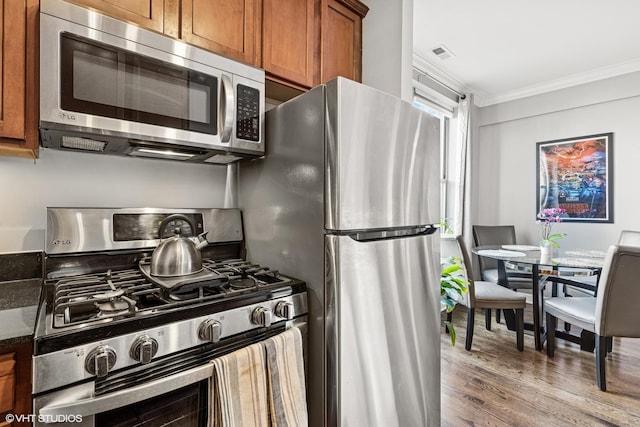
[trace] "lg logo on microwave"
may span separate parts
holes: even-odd
[[[75,115],[66,113],[60,113],[59,115],[60,119],[67,120],[71,120],[75,121],[76,119]]]
[[[62,240],[56,239],[58,240],[55,240],[51,243],[55,246],[60,246],[69,245],[71,244],[71,240]]]

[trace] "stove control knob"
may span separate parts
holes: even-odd
[[[252,312],[251,319],[252,323],[266,327],[270,327],[271,323],[272,314],[269,308],[259,306]]]
[[[285,301],[281,301],[276,304],[274,311],[276,316],[283,318],[287,320],[293,320],[293,303]]]
[[[213,319],[208,319],[201,323],[198,331],[198,335],[201,340],[208,341],[214,343],[220,342],[222,331],[222,327],[221,323]]]
[[[85,369],[92,375],[96,375],[98,378],[105,377],[115,364],[117,359],[116,352],[108,346],[100,345],[92,350],[85,359]]]
[[[158,349],[158,342],[154,339],[146,335],[137,337],[130,349],[130,357],[133,359],[138,361],[142,364],[146,364],[150,362],[153,356],[157,353]]]

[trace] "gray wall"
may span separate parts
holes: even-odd
[[[640,155],[640,122],[637,118],[640,110],[640,73],[633,73],[571,88],[487,107],[477,110],[477,125],[475,129],[473,163],[473,224],[515,224],[520,244],[535,244],[540,239],[539,226],[535,224],[536,204],[536,142],[602,133],[613,132],[613,198],[614,224],[564,223],[554,226],[554,230],[569,233],[560,243],[564,249],[596,249],[603,250],[616,241],[621,229],[640,229],[637,174]]]
[[[46,207],[223,207],[227,167],[216,165],[183,164],[176,162],[148,159],[133,159],[82,153],[73,153],[42,149],[38,161],[0,156],[0,252],[43,251]]]

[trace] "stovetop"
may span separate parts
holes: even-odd
[[[170,372],[174,367],[155,369],[194,352],[207,364],[209,352],[237,346],[283,330],[298,322],[304,322],[308,312],[306,284],[302,281],[245,260],[241,214],[238,209],[89,208],[48,208],[44,266],[45,284],[40,303],[34,336],[33,374],[33,394],[37,395],[84,382],[107,381],[135,371],[141,373]],[[150,261],[154,251],[165,237],[177,231],[185,238],[206,235],[207,245],[202,247],[203,269],[196,273],[174,277],[159,277],[151,274]]]
[[[36,353],[56,351],[66,347],[92,341],[107,336],[119,335],[181,320],[232,309],[287,296],[306,291],[306,285],[300,281],[281,274],[277,271],[240,259],[215,260],[203,259],[203,271],[195,274],[171,278],[155,278],[142,272],[148,265],[148,258],[142,258],[138,268],[120,269],[53,279],[45,281],[45,299],[41,307],[42,321],[36,331]]]
[[[166,278],[154,277],[148,273],[149,262],[146,258],[140,262],[140,269],[128,269],[116,271],[108,270],[102,273],[76,276],[57,280],[49,284],[53,287],[51,299],[53,328],[69,330],[76,328],[83,328],[95,323],[110,322],[183,308],[193,305],[211,304],[218,300],[259,292],[264,289],[273,289],[292,281],[277,272],[240,259],[216,261],[212,260],[203,260],[203,271],[190,275]]]

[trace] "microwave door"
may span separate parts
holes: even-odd
[[[60,38],[60,104],[62,109],[70,112],[120,121],[120,125],[132,123],[143,125],[155,125],[160,129],[164,128],[187,131],[194,131],[213,136],[218,135],[217,111],[218,77],[139,54],[132,51],[68,33],[61,33]]]

